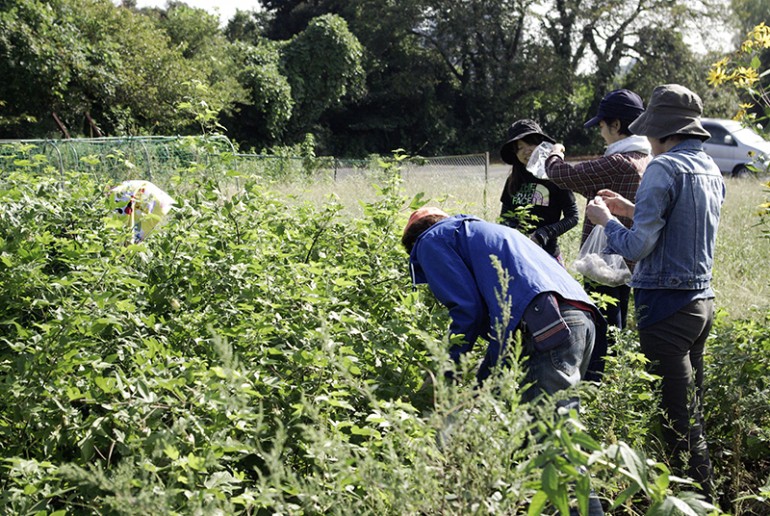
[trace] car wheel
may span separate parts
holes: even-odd
[[[733,169],[732,173],[732,177],[738,178],[747,177],[751,174],[751,172],[749,168],[745,165],[738,165]]]

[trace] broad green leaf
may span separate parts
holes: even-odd
[[[694,510],[691,506],[684,501],[674,496],[669,496],[671,497],[667,497],[667,501],[670,501],[673,506],[685,516],[699,516],[698,512]]]
[[[116,385],[117,383],[116,378],[99,376],[94,378],[94,383],[106,394],[111,394],[117,391]]]
[[[70,402],[71,401],[81,399],[85,397],[83,394],[77,387],[73,386],[68,386],[66,390],[67,396]]]
[[[540,490],[533,496],[530,502],[527,512],[528,516],[540,516],[543,514],[543,510],[548,500],[548,496],[544,490]]]
[[[204,458],[197,456],[190,452],[187,456],[187,463],[190,468],[197,471],[201,471],[204,470],[204,466],[205,462]]]
[[[167,445],[163,450],[166,456],[170,458],[171,460],[176,461],[179,457],[180,455],[178,450],[174,447],[170,445]]]
[[[646,494],[648,490],[645,473],[646,473],[646,468],[642,460],[638,454],[623,443],[618,447],[628,477],[639,485]]]
[[[549,501],[555,505],[558,510],[567,515],[569,511],[569,503],[566,490],[560,483],[557,468],[552,464],[548,464],[544,469],[541,476],[541,488],[548,496]]]
[[[116,309],[122,312],[134,313],[136,311],[136,307],[132,301],[128,300],[118,300],[115,304]]]
[[[601,448],[600,444],[593,439],[588,433],[584,432],[577,432],[572,435],[572,440],[574,443],[579,445],[587,450],[594,451],[600,450]]]
[[[590,477],[586,474],[582,474],[577,479],[575,492],[579,508],[580,514],[587,515],[589,514],[588,510],[589,506],[589,500],[591,492]]]
[[[622,505],[631,497],[640,491],[640,487],[634,483],[624,490],[616,497],[611,506],[609,510],[613,510],[618,507]]]
[[[375,429],[368,427],[360,427],[357,425],[353,425],[350,430],[352,434],[356,435],[360,435],[370,437],[377,439],[381,439],[382,436],[380,432]]]

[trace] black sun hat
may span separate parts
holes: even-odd
[[[541,136],[543,140],[555,144],[555,140],[543,132],[540,126],[534,120],[528,119],[522,119],[513,123],[509,128],[507,134],[507,141],[501,148],[500,153],[501,159],[508,164],[513,164],[517,161],[516,152],[516,146],[515,142],[527,136],[535,134]]]

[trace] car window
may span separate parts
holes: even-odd
[[[735,145],[735,143],[729,132],[723,127],[718,125],[717,125],[704,123],[703,125],[706,130],[711,134],[711,137],[705,142],[709,143],[723,145]]]

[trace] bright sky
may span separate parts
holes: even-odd
[[[218,14],[223,25],[233,17],[237,9],[244,11],[261,10],[261,6],[259,0],[181,0],[186,4],[192,7],[203,9],[213,14]],[[137,0],[137,8],[150,7],[159,7],[163,8],[167,5],[167,0]]]
[[[226,24],[234,15],[237,9],[244,11],[257,10],[262,10],[259,0],[181,0],[191,7],[200,8],[219,16],[221,25]],[[727,31],[714,30],[711,38],[705,39],[700,35],[686,35],[685,40],[698,53],[704,53],[708,50],[717,50],[726,52],[733,48]],[[168,0],[137,0],[137,7],[159,7],[164,8]],[[121,0],[113,0],[117,5]]]

